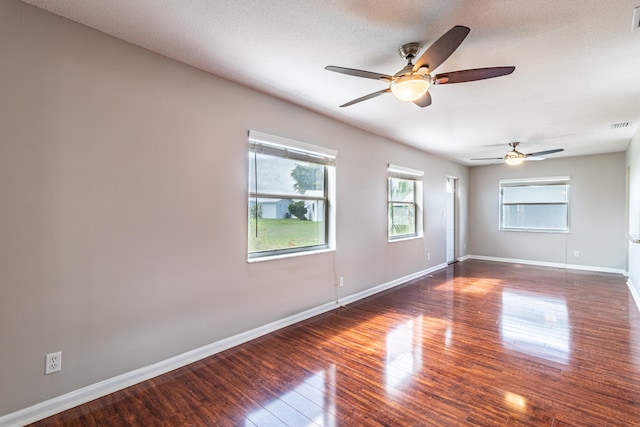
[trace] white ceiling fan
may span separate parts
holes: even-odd
[[[398,51],[400,55],[408,63],[399,71],[393,75],[336,66],[328,66],[324,69],[331,71],[363,78],[375,79],[388,83],[388,87],[345,103],[339,107],[346,107],[373,98],[386,93],[391,93],[402,101],[410,101],[420,107],[430,106],[432,99],[428,90],[430,85],[437,85],[468,82],[493,78],[508,75],[515,70],[515,66],[506,66],[471,69],[448,72],[432,75],[431,73],[443,63],[459,46],[469,33],[470,29],[464,26],[454,26],[425,50],[423,54],[413,62],[422,46],[416,42],[404,44]]]
[[[516,149],[521,142],[512,142],[508,145],[512,148],[503,157],[487,158],[475,158],[470,160],[474,161],[481,160],[504,160],[506,164],[511,165],[518,165],[522,163],[526,158],[541,156],[561,152],[565,149],[555,149],[536,152],[526,154],[521,152]]]

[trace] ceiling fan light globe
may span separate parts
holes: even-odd
[[[507,165],[513,166],[521,164],[524,160],[524,156],[517,152],[513,151],[509,152],[505,155],[504,160]]]
[[[427,92],[430,85],[430,79],[428,75],[418,74],[409,74],[394,78],[390,86],[391,91],[395,97],[403,101],[414,101],[420,98]]]

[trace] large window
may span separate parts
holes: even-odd
[[[335,170],[336,151],[253,131],[249,132],[248,225],[248,255],[250,259],[271,256],[282,255],[298,252],[320,250],[333,247],[335,210],[334,206]]]
[[[569,232],[569,191],[570,177],[552,177],[521,180],[500,180],[500,230],[511,230],[545,232]]]
[[[388,190],[388,240],[394,240],[413,237],[422,235],[422,180],[423,172],[394,165],[389,165]]]

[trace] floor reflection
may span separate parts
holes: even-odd
[[[335,389],[336,379],[336,368],[333,363],[327,369],[319,371],[309,377],[293,389],[281,395],[247,414],[245,420],[245,427],[256,426],[319,426],[332,427],[337,425],[336,418],[336,393]]]
[[[395,328],[387,334],[386,341],[385,378],[386,391],[392,393],[398,390],[402,384],[409,380],[416,372],[420,371],[422,364],[422,316],[419,316],[406,322]]]
[[[527,407],[526,400],[524,397],[518,394],[510,392],[505,392],[504,398],[506,405],[512,409],[516,410],[520,412],[525,412]]]
[[[444,335],[445,341],[444,341],[446,348],[447,348],[451,347],[452,341],[452,330],[451,326],[447,326],[445,332],[445,337]]]
[[[501,292],[502,305],[500,323],[500,331],[503,347],[559,363],[568,364],[570,358],[571,348],[569,318],[566,300],[563,298],[551,297],[534,293],[519,291],[505,291]]]

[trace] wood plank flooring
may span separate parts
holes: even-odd
[[[284,329],[180,369],[33,424],[37,426],[467,426],[640,426],[640,316],[622,276],[469,260],[387,291]]]

